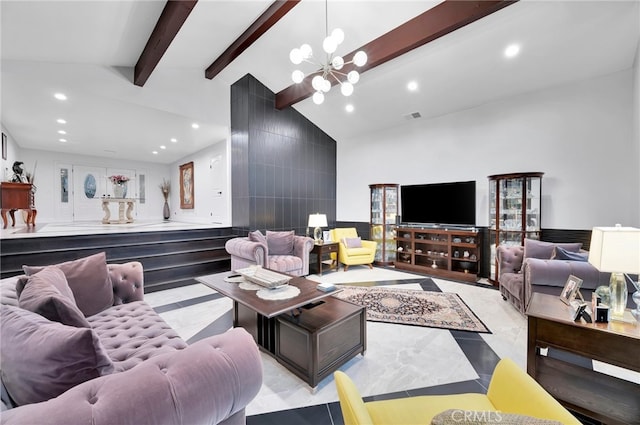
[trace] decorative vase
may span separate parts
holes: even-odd
[[[163,210],[163,216],[164,220],[169,220],[170,216],[170,212],[169,205],[166,199],[165,200]]]
[[[113,186],[114,197],[117,198],[126,198],[127,186],[126,182],[124,183],[118,184],[114,183]]]

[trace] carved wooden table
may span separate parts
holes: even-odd
[[[132,215],[135,203],[135,199],[131,198],[112,198],[102,197],[102,207],[105,214],[104,218],[102,220],[102,224],[117,224],[132,223],[134,220]],[[115,202],[119,203],[118,204],[118,220],[111,220],[110,204]],[[125,206],[126,208],[126,217],[125,214]]]
[[[535,292],[527,309],[528,324],[527,372],[561,403],[570,409],[607,424],[640,424],[640,384],[614,377],[548,356],[541,356],[540,348],[553,348],[634,371],[640,373],[640,323],[629,323],[614,321],[607,323],[573,322],[573,308],[562,303],[558,297]]]
[[[35,226],[35,220],[37,212],[34,206],[34,196],[32,190],[32,184],[26,183],[1,182],[1,203],[0,212],[3,222],[3,228],[7,228],[7,211],[9,212],[12,222],[12,227],[15,227],[15,211],[21,209],[27,211],[27,218],[26,222],[27,226],[31,225]]]
[[[255,290],[240,289],[238,283],[226,282],[224,278],[226,274],[221,273],[195,278],[199,281],[233,300],[234,310],[234,326],[245,328],[253,337],[262,350],[273,357],[290,371],[315,388],[319,382],[359,353],[364,354],[366,347],[366,311],[363,307],[329,296],[333,293],[323,292],[317,289],[317,283],[302,277],[293,277],[288,284],[300,288],[300,294],[293,298],[284,300],[265,300],[258,297]]]

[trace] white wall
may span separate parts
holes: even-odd
[[[369,183],[413,184],[473,180],[477,181],[477,225],[488,225],[488,175],[515,172],[544,171],[543,187],[542,224],[543,228],[574,229],[590,229],[594,226],[620,224],[640,227],[639,169],[638,142],[634,137],[634,107],[633,81],[638,79],[636,68],[593,80],[583,81],[514,97],[432,119],[418,119],[388,130],[337,142],[337,219],[345,221],[369,221]]]
[[[206,223],[219,224],[223,226],[231,226],[230,197],[230,159],[228,153],[229,139],[219,142],[192,155],[183,158],[171,165],[171,185],[170,206],[172,219],[183,222]],[[192,161],[194,165],[194,209],[180,209],[179,166]]]
[[[159,186],[163,179],[171,179],[171,190],[169,200],[172,220],[197,223],[214,223],[223,226],[230,226],[230,200],[229,159],[227,153],[227,141],[219,142],[176,163],[169,165],[124,160],[35,150],[22,149],[11,139],[7,161],[3,161],[2,168],[8,167],[8,177],[11,177],[11,166],[14,160],[24,161],[27,171],[31,171],[37,160],[37,169],[35,179],[36,191],[36,206],[38,210],[37,224],[56,221],[73,221],[72,207],[61,211],[59,197],[59,173],[58,168],[60,164],[89,166],[113,169],[129,169],[145,174],[146,186],[145,192],[146,196],[144,205],[138,203],[135,210],[136,219],[155,220],[162,220],[162,213],[164,202]],[[180,209],[179,164],[194,161],[194,209]],[[96,220],[101,220],[104,215],[100,205],[96,206]]]

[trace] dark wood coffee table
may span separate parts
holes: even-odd
[[[233,327],[243,327],[251,334],[261,349],[314,388],[323,379],[359,353],[365,354],[366,346],[366,308],[332,297],[330,293],[317,290],[317,283],[302,277],[294,277],[288,284],[300,288],[300,294],[293,298],[285,300],[265,300],[258,297],[255,290],[240,289],[238,283],[227,282],[223,279],[231,273],[222,273],[198,277],[199,281],[233,300],[234,310]]]
[[[574,322],[572,318],[573,307],[564,304],[558,297],[535,292],[527,309],[528,326],[527,372],[567,408],[608,424],[640,424],[640,385],[601,373],[551,357],[540,355],[540,348],[553,348],[635,371],[640,373],[640,323],[628,323],[612,321],[608,323],[596,323]]]

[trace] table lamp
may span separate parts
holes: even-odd
[[[328,225],[326,215],[317,213],[309,215],[308,227],[314,227],[314,235],[315,243],[320,243],[322,240],[322,227],[327,227]]]
[[[613,227],[593,227],[588,262],[601,272],[610,272],[610,312],[613,319],[619,319],[623,317],[626,306],[628,293],[624,273],[640,274],[640,229],[617,225]]]

